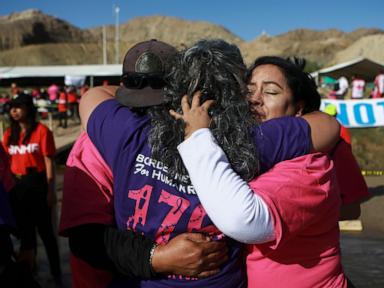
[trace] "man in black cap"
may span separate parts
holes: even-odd
[[[117,90],[115,95],[118,101],[122,104],[129,107],[147,107],[163,104],[163,87],[165,86],[164,75],[172,58],[177,52],[175,48],[163,42],[152,39],[153,40],[138,43],[128,51],[124,58],[123,66],[122,85]]]
[[[96,267],[111,270],[127,276],[145,278],[156,277],[156,272],[175,273],[190,276],[207,276],[217,272],[217,268],[225,258],[226,250],[223,243],[208,242],[204,235],[193,233],[186,233],[174,238],[166,245],[155,251],[156,246],[154,242],[130,231],[122,231],[112,227],[115,223],[113,212],[112,176],[96,149],[85,134],[81,134],[69,156],[64,180],[62,213],[60,229],[61,234],[69,237],[70,248],[74,255]],[[164,74],[172,57],[177,52],[175,48],[161,41],[151,40],[139,43],[131,48],[125,56],[123,66],[122,85],[118,87],[97,87],[104,93],[115,96],[120,103],[129,107],[137,119],[147,119],[146,115],[149,108],[163,103]],[[92,282],[93,287],[103,287],[111,278],[100,277],[105,281],[98,279],[98,283]],[[72,267],[73,274],[81,273]],[[88,183],[85,188],[81,183]]]

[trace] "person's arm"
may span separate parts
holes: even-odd
[[[212,221],[223,233],[238,241],[246,243],[261,243],[270,241],[274,239],[274,233],[272,220],[267,207],[263,200],[249,188],[248,184],[236,174],[230,166],[229,162],[222,149],[216,143],[209,129],[196,129],[208,121],[209,117],[207,111],[214,101],[207,101],[200,106],[200,93],[196,93],[193,98],[191,108],[189,105],[186,97],[183,97],[182,104],[183,116],[171,110],[170,113],[176,118],[182,119],[186,122],[185,137],[188,139],[179,145],[178,149],[200,200]],[[200,147],[200,149],[195,149],[195,147]],[[221,198],[221,202],[216,200]]]
[[[82,97],[79,106],[79,110],[82,126],[86,131],[89,117],[92,113],[95,108],[101,103],[105,101],[114,97],[115,93],[119,86],[99,86],[91,89],[86,92]]]
[[[55,181],[55,172],[54,159],[56,151],[54,137],[52,131],[46,126],[39,123],[39,125],[43,125],[41,127],[42,130],[40,142],[40,152],[44,160],[46,177],[48,187],[47,196],[47,204],[50,208],[55,204],[56,200]]]
[[[228,249],[224,241],[212,241],[204,235],[199,233],[183,233],[171,239],[167,244],[156,246],[151,263],[153,270],[157,273],[182,275],[186,276],[203,278],[211,276],[219,272],[220,266],[228,260]]]
[[[206,237],[201,234],[195,233],[185,233],[177,236],[165,245],[156,246],[154,241],[132,231],[121,231],[113,227],[97,224],[88,224],[72,228],[68,231],[70,248],[72,253],[77,257],[85,261],[96,268],[106,269],[117,272],[123,275],[134,278],[150,279],[156,277],[160,274],[175,274],[194,277],[207,277],[216,274],[219,270],[219,266],[227,260],[227,248],[223,242],[217,242],[209,241]]]
[[[311,133],[312,147],[313,151],[324,152],[329,152],[337,144],[340,139],[340,125],[338,121],[333,117],[325,113],[318,111],[308,113],[302,116],[308,123],[310,127]]]
[[[44,156],[44,160],[46,169],[46,175],[48,187],[47,200],[48,206],[51,207],[55,204],[56,200],[56,197],[54,183],[55,176],[54,162],[52,158],[53,157]]]
[[[178,150],[188,171],[191,181],[200,200],[207,213],[215,225],[226,235],[240,242],[247,243],[262,243],[270,241],[274,239],[274,230],[273,221],[267,206],[261,197],[252,191],[248,184],[232,169],[228,160],[223,150],[217,145],[215,140],[209,129],[200,129],[194,133],[185,141],[178,146]]]
[[[276,118],[260,123],[259,126],[254,128],[254,138],[260,158],[262,172],[265,172],[276,164],[282,161],[291,159],[314,152],[328,152],[336,145],[339,140],[339,131],[340,125],[336,119],[322,112],[316,111],[307,114],[301,117],[287,116]]]
[[[359,218],[361,213],[361,211],[360,202],[356,203],[348,204],[343,204],[340,209],[340,215],[339,219],[340,221],[349,220],[354,220]]]

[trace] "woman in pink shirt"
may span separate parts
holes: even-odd
[[[302,84],[309,79],[302,76],[306,74],[302,72],[305,62],[295,64],[279,57],[271,57],[267,56],[258,58],[250,69],[248,79],[251,92],[249,100],[254,113],[262,122],[273,118],[284,116],[300,116],[319,109],[320,101],[320,95],[315,91],[311,92],[305,90],[310,84]],[[335,167],[342,200],[342,205],[340,213],[340,220],[350,220],[357,219],[360,215],[360,202],[369,196],[368,188],[362,174],[359,166],[355,158],[352,153],[351,143],[344,137],[345,130],[342,126],[340,132],[341,138],[337,145],[330,153],[333,159]],[[257,93],[256,88],[263,85],[265,93]]]
[[[279,163],[267,172],[251,181],[248,185],[233,172],[224,153],[215,142],[208,129],[198,129],[209,126],[210,119],[207,113],[212,103],[206,102],[200,106],[199,100],[194,100],[191,109],[185,100],[182,115],[172,112],[175,117],[184,119],[186,126],[186,140],[179,147],[179,151],[202,203],[208,214],[221,231],[239,241],[245,243],[250,243],[247,258],[248,287],[326,287],[354,287],[346,279],[341,265],[338,222],[341,202],[333,161],[325,154],[315,153]],[[258,120],[263,121],[286,115],[300,116],[308,112],[318,110],[320,99],[313,81],[294,64],[281,58],[275,58],[288,70],[271,63],[257,63],[252,67],[249,82],[251,108]],[[224,218],[231,224],[221,223]],[[193,147],[205,147],[198,150]]]

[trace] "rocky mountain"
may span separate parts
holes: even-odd
[[[158,39],[176,46],[188,46],[202,38],[212,39],[213,38],[222,38],[229,42],[238,44],[244,41],[222,26],[214,25],[207,22],[199,22],[189,21],[173,17],[157,16],[148,16],[135,18],[126,23],[120,25],[120,37],[122,42],[131,43],[136,43],[145,39]],[[107,29],[108,41],[114,41],[115,26],[108,26]],[[93,35],[97,36],[101,39],[102,27],[97,27],[99,28],[90,29]]]
[[[317,63],[322,66],[333,61],[335,54],[345,49],[361,38],[368,35],[383,35],[384,31],[377,29],[359,29],[349,33],[334,29],[320,31],[305,29],[299,29],[272,37],[265,35],[258,38],[250,42],[241,44],[241,48],[244,52],[244,56],[247,60],[251,60],[263,55],[270,54],[285,56],[295,56],[299,55]],[[354,55],[351,55],[353,60]]]
[[[31,9],[33,10],[27,10],[21,13],[14,13],[7,16],[0,16],[0,50],[7,50],[35,44],[60,43],[84,43],[96,41],[95,40],[89,31],[84,31],[60,19],[44,14],[40,11]]]
[[[373,35],[362,37],[352,44],[345,49],[336,53],[331,63],[329,64],[335,64],[347,61],[357,57],[366,57],[371,59],[379,63],[384,63],[384,34],[379,34],[377,35]]]
[[[202,38],[221,38],[239,46],[247,63],[259,56],[265,55],[300,56],[305,58],[322,66],[352,59],[361,56],[369,57],[379,62],[383,62],[383,43],[384,31],[377,29],[359,29],[348,33],[335,29],[321,31],[305,29],[298,29],[275,36],[263,35],[249,42],[243,40],[224,27],[206,22],[196,21],[188,21],[174,17],[156,16],[135,18],[120,25],[120,62],[124,56],[124,52],[137,42],[154,38],[170,43],[179,48],[187,46]],[[71,64],[93,64],[102,63],[102,27],[97,27],[90,29],[80,29],[63,20],[45,14],[37,10],[29,10],[22,12],[0,17],[0,66],[5,66]],[[114,44],[115,28],[112,24],[106,27],[107,49],[107,63],[114,63],[115,57],[115,49]]]
[[[94,64],[102,63],[103,59],[102,50],[102,46],[95,43],[69,43],[66,42],[62,43],[51,43],[35,45],[29,45],[12,49],[6,50],[0,52],[0,66],[28,66],[51,65],[71,65]],[[113,48],[110,44],[109,50],[112,54]],[[109,55],[109,59],[113,59],[113,55]]]

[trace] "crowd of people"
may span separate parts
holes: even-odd
[[[319,111],[321,97],[312,78],[303,71],[306,62],[298,58],[289,59],[273,56],[259,57],[247,68],[237,46],[221,40],[201,40],[179,52],[169,44],[156,40],[137,43],[125,55],[120,86],[101,86],[90,89],[81,97],[79,113],[84,130],[77,139],[68,157],[64,174],[62,205],[59,234],[69,240],[72,287],[280,287],[281,282],[286,287],[354,287],[342,269],[338,220],[357,219],[360,215],[360,204],[368,195],[368,190],[348,141],[342,136],[340,126],[335,117]],[[0,210],[0,241],[7,244],[9,252],[1,258],[0,268],[18,264],[34,285],[39,285],[33,278],[36,250],[36,228],[46,249],[53,279],[58,287],[62,286],[60,259],[50,213],[55,200],[53,159],[55,148],[52,132],[37,120],[32,96],[19,93],[10,102],[11,125],[3,136],[3,147],[9,159],[2,157],[3,165],[0,190],[0,205],[9,208]],[[47,89],[49,100],[61,104],[60,88],[52,86]],[[13,252],[9,234],[14,234],[20,241],[19,251]],[[13,273],[2,273],[0,284],[10,285]],[[13,187],[5,180],[6,174],[15,183]],[[66,126],[65,119],[60,118],[61,125]]]
[[[71,85],[58,86],[54,83],[45,88],[37,88],[26,90],[21,89],[16,83],[11,83],[10,94],[2,94],[0,99],[1,113],[6,115],[10,107],[9,106],[11,100],[21,93],[30,95],[37,110],[40,119],[48,119],[48,113],[51,113],[52,117],[53,118],[58,120],[58,127],[67,128],[68,122],[68,118],[78,123],[79,121],[78,105],[81,97],[89,88],[86,84],[82,86],[78,87]]]
[[[367,98],[371,99],[384,98],[384,71],[380,71],[376,76],[373,82],[373,88],[367,91],[367,82],[362,77],[358,75],[354,75],[351,79],[350,85],[347,77],[343,76],[339,77],[334,85],[334,89],[332,89],[328,95],[328,98],[341,100],[348,99],[362,99]]]

